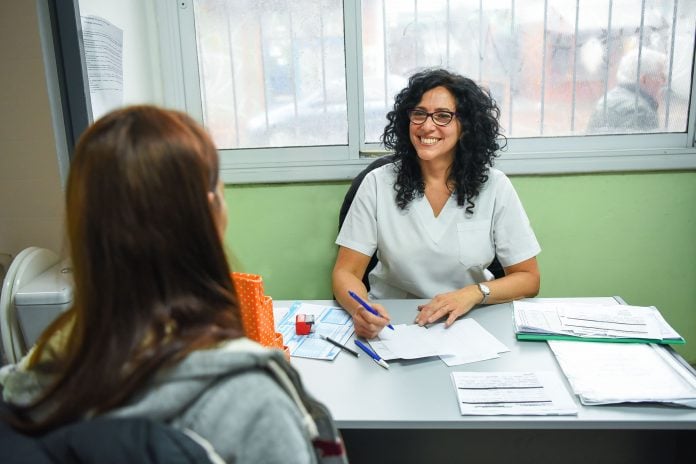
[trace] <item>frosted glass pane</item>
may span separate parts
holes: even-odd
[[[204,122],[220,149],[330,145],[347,145],[347,126],[343,7],[342,0],[197,0],[194,5],[203,106]]]
[[[527,137],[686,131],[694,50],[696,2],[665,0],[523,0],[460,0],[362,0],[362,45],[366,143],[378,142],[386,121],[370,114],[378,109],[384,113],[392,107],[394,94],[402,88],[411,74],[426,67],[445,67],[471,78],[489,89],[501,108],[501,123],[506,137]],[[631,79],[620,79],[623,57],[639,53],[642,68],[634,65]],[[665,66],[660,69],[648,69],[649,50],[658,52]],[[646,74],[653,84],[644,84]]]

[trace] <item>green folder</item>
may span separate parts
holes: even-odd
[[[684,338],[672,339],[656,339],[634,338],[619,338],[597,337],[583,337],[567,335],[534,333],[517,333],[516,336],[517,340],[526,341],[568,340],[575,341],[598,342],[621,343],[645,343],[668,344],[677,344],[679,345],[687,343]]]

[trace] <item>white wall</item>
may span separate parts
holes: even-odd
[[[61,253],[63,244],[63,196],[56,144],[52,122],[40,36],[36,1],[0,1],[0,60],[3,70],[0,74],[0,255],[9,254],[13,256],[28,246],[41,246]]]

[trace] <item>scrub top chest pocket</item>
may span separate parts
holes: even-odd
[[[457,223],[457,230],[459,250],[459,261],[468,268],[484,268],[491,264],[494,257],[494,249],[491,234],[491,223],[488,221],[466,221]]]

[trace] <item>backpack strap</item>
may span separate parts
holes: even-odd
[[[282,352],[272,352],[271,356],[263,358],[265,362],[263,366],[276,380],[280,386],[284,389],[296,404],[303,418],[303,422],[312,441],[317,459],[320,463],[347,463],[347,457],[341,436],[328,409],[325,405],[313,398],[304,388],[298,373],[284,358]]]

